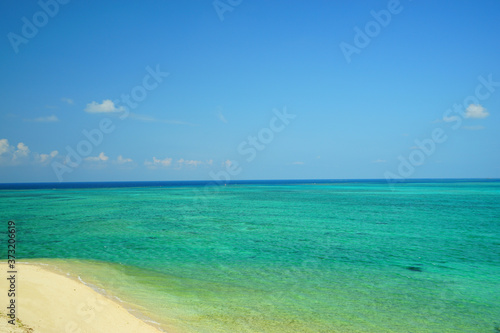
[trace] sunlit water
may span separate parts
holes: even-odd
[[[231,185],[219,187],[170,187],[0,190],[0,213],[5,226],[0,233],[5,240],[8,219],[17,223],[17,256],[24,259],[47,258],[60,260],[31,260],[46,262],[62,272],[77,276],[103,293],[117,297],[140,318],[157,322],[167,332],[174,327],[181,332],[493,332],[500,324],[500,182],[438,183],[440,182],[387,185],[382,183],[262,185]]]

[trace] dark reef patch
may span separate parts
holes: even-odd
[[[411,271],[422,272],[422,268],[421,267],[413,266],[409,266],[405,268]]]

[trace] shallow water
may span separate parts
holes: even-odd
[[[223,187],[170,187],[0,190],[0,206],[2,221],[15,220],[17,225],[18,258],[59,258],[52,264],[119,298],[139,316],[158,322],[167,331],[172,324],[181,331],[196,332],[493,332],[500,319],[500,182],[450,183],[433,182],[389,185],[377,183],[277,185],[231,185]]]

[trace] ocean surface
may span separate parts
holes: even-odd
[[[422,180],[388,185],[383,181],[278,181],[229,183],[225,186],[210,186],[202,182],[170,183],[5,184],[0,186],[0,216],[5,226],[0,229],[0,239],[4,245],[0,258],[5,261],[7,249],[7,221],[16,221],[17,261],[44,262],[50,268],[80,279],[100,292],[121,302],[138,317],[155,323],[165,331],[200,332],[500,332],[500,180]]]

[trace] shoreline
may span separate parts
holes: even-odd
[[[108,332],[117,331],[125,333],[133,333],[137,332],[154,333],[163,332],[160,328],[155,327],[138,318],[117,302],[101,294],[82,281],[78,281],[49,269],[43,268],[43,262],[31,263],[16,263],[15,298],[15,325],[8,323],[7,308],[13,298],[8,296],[9,284],[7,263],[3,262],[0,265],[0,291],[0,309],[0,331],[25,332]]]

